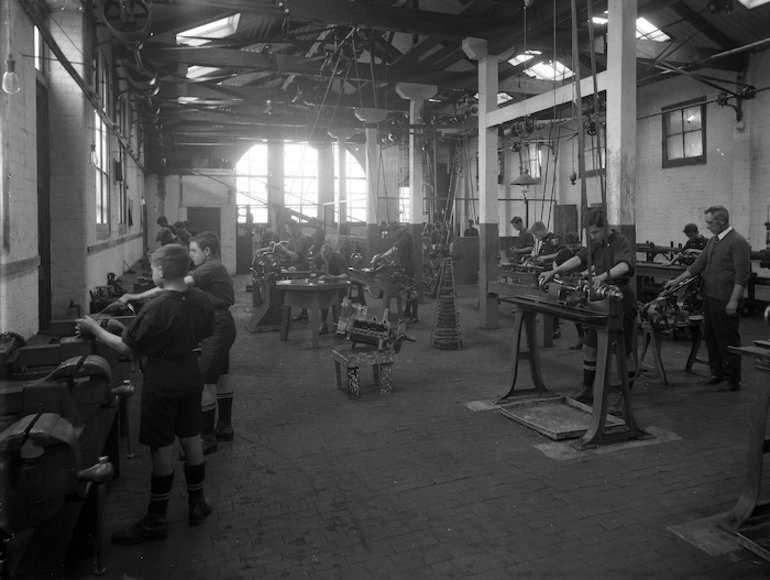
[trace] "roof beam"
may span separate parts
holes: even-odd
[[[493,127],[542,111],[548,110],[556,106],[570,102],[574,96],[572,82],[553,90],[518,102],[514,104],[495,109],[487,114],[484,121],[487,128]],[[592,93],[594,88],[594,78],[588,75],[580,81],[582,94],[586,95]],[[596,81],[599,91],[606,91],[607,70],[596,75]]]
[[[167,48],[145,48],[141,55],[151,62],[162,64],[170,63],[228,69],[243,69],[255,72],[270,72],[282,75],[296,75],[322,78],[326,76],[321,74],[321,61],[300,57],[284,55],[264,55],[259,53],[228,49],[193,47],[184,47]],[[433,84],[449,88],[461,88],[469,82],[475,82],[476,72],[449,72],[419,67],[403,67],[363,63],[359,63],[357,72],[355,66],[351,66],[347,76],[347,81],[371,81],[373,68],[376,82],[396,83],[401,82],[419,82],[425,84]]]
[[[682,18],[686,20],[700,32],[718,45],[721,49],[728,49],[736,47],[736,42],[731,38],[718,29],[705,19],[702,15],[691,8],[683,2],[680,1],[673,4],[670,8]]]
[[[513,22],[501,22],[497,19],[472,17],[377,4],[369,1],[355,2],[348,0],[290,0],[291,20],[324,23],[357,27],[361,26],[375,30],[392,31],[430,36],[436,34],[460,39],[469,36],[492,39],[500,33],[501,27],[511,26]],[[181,0],[178,5],[183,6],[204,5],[217,8],[249,13],[259,13],[283,18],[286,14],[271,0]]]

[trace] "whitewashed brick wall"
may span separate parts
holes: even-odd
[[[32,54],[32,25],[16,0],[10,0],[12,4],[11,11],[11,51],[15,58],[17,74],[21,83],[21,92],[10,96],[0,92],[4,108],[2,115],[7,110],[6,126],[7,134],[3,136],[9,143],[7,165],[2,168],[9,173],[8,208],[9,214],[3,218],[9,220],[10,230],[9,248],[0,250],[0,263],[12,270],[12,264],[34,259],[38,254],[37,225],[37,186],[35,72],[33,59],[23,56]],[[0,332],[12,331],[27,336],[38,330],[38,271],[36,266],[15,274],[3,275],[0,268]]]

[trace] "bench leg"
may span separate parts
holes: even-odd
[[[358,398],[360,395],[360,391],[359,374],[358,367],[352,367],[347,369],[347,386],[348,394],[349,398]]]
[[[341,366],[340,362],[335,360],[335,385],[337,390],[342,390]]]
[[[379,365],[379,378],[380,394],[390,394],[392,391],[392,363],[385,364]]]

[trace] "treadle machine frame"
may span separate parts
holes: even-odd
[[[622,322],[622,306],[619,302],[610,298],[588,302],[584,305],[567,307],[547,296],[526,295],[510,297],[505,300],[517,306],[514,322],[514,340],[512,348],[512,379],[509,391],[498,400],[497,405],[503,405],[523,396],[553,397],[558,395],[547,388],[543,380],[535,318],[538,313],[584,324],[597,331],[597,369],[594,385],[594,396],[591,421],[588,428],[580,440],[572,446],[579,450],[589,449],[601,445],[634,439],[641,439],[651,437],[638,426],[633,413],[629,388]],[[609,428],[607,416],[608,397],[612,393],[622,394],[626,429]],[[527,356],[534,388],[516,390],[519,361],[523,354]],[[613,359],[622,382],[613,384],[609,382]],[[521,331],[523,326],[526,331],[529,353],[521,353]]]
[[[770,397],[770,382],[765,374],[766,380],[761,380],[756,383],[755,399],[752,405],[750,431],[747,459],[747,474],[741,494],[735,506],[719,523],[720,527],[735,534],[739,544],[770,562],[770,501],[760,499],[765,454],[770,453],[770,439],[766,438],[766,430]],[[729,347],[730,352],[757,360],[756,367],[764,373],[770,373],[770,348],[767,341],[754,341],[759,346]]]

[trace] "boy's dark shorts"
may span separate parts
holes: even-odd
[[[198,362],[205,384],[216,384],[221,376],[229,373],[229,352],[236,338],[236,329],[234,320],[229,310],[216,312],[214,330],[213,335],[201,342],[201,354]]]
[[[148,362],[144,375],[142,391],[139,442],[154,448],[172,445],[176,437],[185,438],[199,435],[202,427],[201,398],[203,383],[197,364],[197,357],[193,353],[176,359]]]

